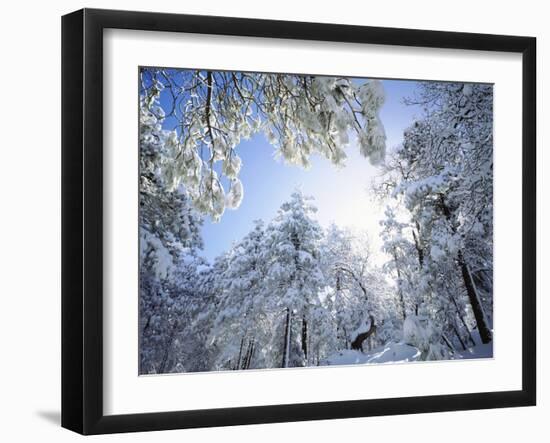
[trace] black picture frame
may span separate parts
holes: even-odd
[[[63,16],[62,21],[62,426],[83,434],[96,434],[311,420],[525,406],[535,405],[536,401],[536,59],[536,38],[524,37],[400,29],[204,16],[85,9]],[[217,409],[177,411],[123,415],[103,415],[103,297],[103,147],[103,30],[108,28],[324,41],[507,52],[522,54],[523,75],[522,120],[523,197],[522,230],[522,389],[516,391],[476,393],[298,404],[285,404]]]

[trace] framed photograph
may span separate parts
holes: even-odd
[[[84,9],[62,17],[62,426],[83,434],[93,434],[523,406],[536,404],[536,241],[535,78],[536,42],[534,38],[233,18]]]

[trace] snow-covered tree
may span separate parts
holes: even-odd
[[[226,208],[237,208],[243,197],[243,187],[238,177],[242,162],[236,149],[240,141],[259,131],[264,132],[279,154],[289,163],[308,166],[311,155],[317,152],[338,166],[346,159],[345,148],[349,143],[349,132],[355,133],[360,152],[374,164],[383,159],[385,151],[385,132],[378,114],[385,98],[382,86],[378,80],[370,80],[359,83],[348,78],[284,74],[275,74],[153,68],[142,68],[141,75],[142,112],[153,118],[165,118],[172,123],[173,128],[161,149],[167,154],[168,161],[156,164],[158,172],[175,190],[182,182],[196,209],[218,220]],[[223,176],[229,182],[224,187]],[[151,142],[159,145],[163,140]]]
[[[485,314],[492,311],[492,165],[492,89],[491,85],[447,83],[422,83],[415,101],[424,105],[426,115],[405,131],[403,144],[396,153],[390,168],[393,179],[393,196],[400,200],[409,215],[408,251],[416,250],[418,283],[422,290],[427,312],[437,324],[442,325],[442,334],[453,331],[463,346],[465,337],[471,338],[470,323],[477,328],[482,342],[487,343],[492,340],[491,319]],[[388,249],[394,248],[397,237],[390,236],[387,241]],[[413,267],[400,264],[401,269],[407,272]],[[474,317],[469,323],[468,312]],[[462,300],[465,295],[469,306]],[[404,247],[402,256],[408,253]]]
[[[389,285],[383,275],[383,270],[374,265],[371,258],[372,253],[367,234],[356,230],[344,229],[331,225],[328,229],[323,240],[322,257],[327,286],[327,294],[325,305],[333,317],[336,327],[338,340],[336,349],[367,349],[391,340],[397,340],[396,322],[398,306]]]
[[[321,306],[320,294],[324,286],[324,277],[321,264],[320,245],[322,231],[318,223],[312,216],[316,211],[309,198],[296,191],[291,196],[290,200],[282,204],[275,218],[266,228],[266,237],[268,253],[265,259],[266,263],[265,290],[268,294],[271,306],[279,315],[281,328],[274,336],[274,346],[279,348],[277,358],[279,367],[307,366],[312,357],[309,347],[319,339],[318,328],[326,311],[317,308]]]
[[[215,347],[219,354],[215,363],[218,368],[235,369],[249,369],[263,364],[264,355],[268,350],[268,343],[270,339],[271,320],[270,303],[263,285],[266,272],[264,259],[266,254],[264,229],[262,220],[256,220],[252,230],[239,242],[232,248],[226,268],[216,276],[219,289],[217,297],[218,301],[214,307],[214,319],[209,339],[211,347]]]
[[[369,290],[368,286],[369,247],[366,236],[362,244],[358,245],[358,241],[350,231],[339,228],[334,224],[329,227],[323,243],[323,262],[329,290],[327,303],[330,307],[336,326],[338,342],[339,347],[345,349],[354,346],[359,349],[365,339],[358,338],[362,325],[369,324],[373,329],[376,323],[371,311],[373,294]]]
[[[169,156],[166,151],[173,141],[173,133],[162,129],[163,118],[159,115],[157,95],[141,96],[140,119],[140,192],[139,198],[140,266],[140,373],[169,372],[177,366],[178,337],[189,324],[191,311],[189,299],[193,299],[197,295],[196,270],[201,262],[196,252],[203,246],[199,232],[202,221],[190,203],[185,191],[180,187],[172,189],[158,169],[166,163]]]

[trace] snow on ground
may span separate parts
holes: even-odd
[[[420,356],[420,351],[415,347],[402,343],[390,343],[386,345],[365,353],[354,350],[346,350],[340,351],[327,358],[321,365],[341,365],[364,364],[403,362],[417,361]]]
[[[353,350],[343,350],[333,354],[319,364],[324,366],[339,365],[370,364],[415,362],[420,360],[421,353],[416,347],[400,342],[402,343],[390,343],[368,352],[364,352]],[[493,345],[490,343],[475,346],[465,351],[458,352],[450,358],[451,360],[458,359],[468,359],[489,358],[493,358]]]
[[[493,342],[486,344],[481,344],[463,351],[458,352],[454,357],[456,359],[470,359],[489,358],[493,357]]]
[[[468,359],[489,358],[493,358],[493,342],[486,344],[482,344],[479,332],[477,330],[473,330],[471,333],[472,338],[477,345],[464,351],[460,350],[454,358],[459,359]],[[494,336],[494,332],[491,328],[491,332]]]

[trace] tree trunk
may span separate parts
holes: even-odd
[[[308,338],[307,329],[307,320],[303,316],[302,323],[302,349],[304,354],[306,365],[307,367],[308,363],[308,349],[307,342]]]
[[[464,257],[463,251],[459,249],[457,257],[459,265],[469,300],[473,310],[482,343],[486,344],[492,341],[492,334],[488,326],[481,302],[478,296],[475,284],[467,264]],[[456,232],[456,228],[451,224],[451,210],[446,203],[443,194],[440,194],[440,207],[444,215],[450,224],[453,232]]]
[[[417,220],[416,222],[415,220],[416,232],[413,228],[412,233],[418,258],[419,266],[420,270],[422,270],[424,265],[424,250],[420,241],[420,226]],[[419,316],[419,304],[424,304],[425,294],[420,294],[420,300],[415,303],[414,310],[415,316]],[[433,291],[431,283],[429,283],[430,289]]]
[[[247,365],[246,369],[249,369],[251,364],[252,358],[254,354],[255,348],[255,341],[253,340],[249,356],[247,363]]]
[[[287,368],[289,363],[290,343],[290,329],[291,325],[290,308],[286,308],[287,311],[285,323],[285,331],[282,362],[281,368]]]
[[[240,347],[238,357],[237,363],[235,367],[235,370],[237,370],[241,369],[241,363],[243,347],[244,345],[244,341],[245,337],[243,336],[240,343]]]
[[[376,332],[376,326],[374,322],[374,319],[372,315],[369,315],[370,321],[370,326],[369,330],[360,334],[358,334],[351,344],[351,348],[354,350],[358,350],[362,351],[363,349],[363,342],[373,334]]]
[[[248,347],[243,364],[243,369],[249,369],[253,353],[254,352],[255,342],[254,338],[252,338],[249,343]]]
[[[459,333],[459,332],[454,324],[451,324],[452,327],[454,332],[460,343],[463,350],[465,350],[467,349],[464,342],[461,337]]]
[[[445,343],[452,352],[456,352],[454,347],[451,342],[446,336],[445,334],[442,334],[442,338]]]
[[[169,354],[175,334],[178,325],[178,321],[176,320],[172,326],[168,340],[164,352],[163,357],[159,366],[159,373],[165,373],[167,363]]]
[[[405,306],[404,297],[401,285],[401,272],[399,268],[399,264],[397,258],[397,253],[394,247],[393,253],[398,279],[398,292],[402,313],[402,319],[405,320],[406,318],[406,311]]]
[[[466,323],[463,317],[460,312],[460,310],[456,301],[454,297],[451,296],[451,300],[453,303],[456,309],[457,315],[465,329],[467,333],[469,339],[473,347],[477,344],[476,343],[473,339],[471,332]]]
[[[349,337],[347,330],[345,327],[342,327],[344,333],[345,349],[349,349],[350,344]]]
[[[482,343],[486,344],[492,341],[492,334],[488,326],[480,299],[479,299],[475,285],[468,266],[464,259],[462,251],[459,251],[458,255],[458,259],[467,293],[476,321]]]
[[[412,232],[414,241],[417,252],[420,268],[423,268],[424,258],[424,252],[420,243],[419,237],[420,233],[420,228],[418,222],[416,222],[416,224],[417,230],[419,234],[417,235],[413,228]]]

